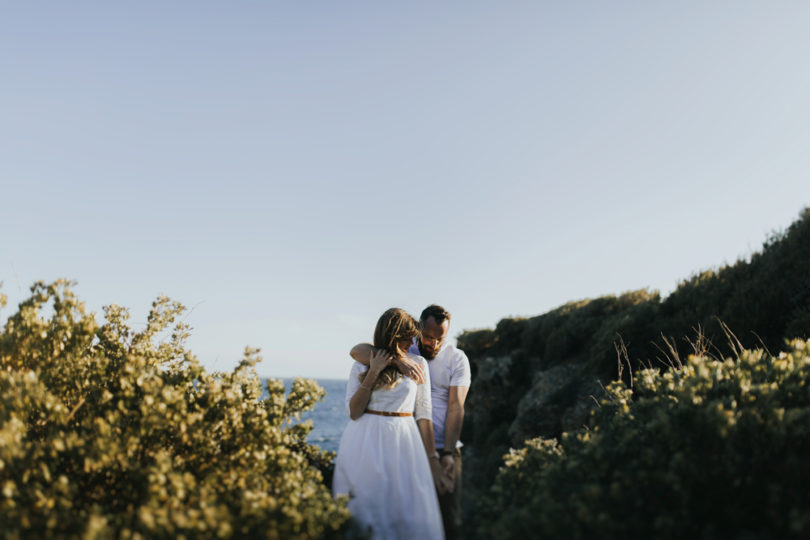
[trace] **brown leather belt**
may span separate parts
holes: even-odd
[[[365,409],[365,413],[375,414],[377,415],[395,417],[408,417],[413,416],[413,413],[407,412],[400,412],[378,411],[369,409]]]

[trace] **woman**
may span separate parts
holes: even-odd
[[[350,495],[349,508],[360,527],[370,527],[374,539],[443,539],[443,528],[436,490],[445,491],[449,486],[449,481],[440,468],[438,455],[435,451],[431,415],[429,371],[424,358],[406,353],[418,331],[416,321],[402,309],[390,308],[379,318],[374,335],[375,352],[368,368],[357,362],[352,366],[347,387],[346,408],[351,419],[342,436],[337,454],[333,483],[334,495],[346,494]],[[426,379],[421,385],[402,375],[392,364],[394,358],[407,356],[421,364]]]

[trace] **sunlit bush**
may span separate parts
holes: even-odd
[[[5,537],[164,538],[248,537],[253,538],[309,538],[337,536],[349,516],[343,501],[333,501],[319,471],[334,456],[304,442],[311,425],[290,423],[325,394],[313,381],[297,379],[286,397],[282,381],[268,380],[265,398],[253,365],[259,360],[257,350],[248,350],[233,373],[212,374],[203,369],[183,344],[189,328],[177,319],[184,307],[163,297],[154,303],[145,328],[137,333],[127,326],[128,311],[115,305],[105,309],[105,322],[100,326],[73,294],[67,281],[34,284],[31,294],[7,320],[0,336],[0,522]]]
[[[537,438],[507,455],[497,479],[478,506],[478,514],[470,531],[482,538],[806,538],[810,533],[810,468],[807,464],[810,442],[810,343],[798,340],[789,345],[788,352],[773,356],[762,350],[743,350],[738,356],[722,360],[691,356],[682,368],[661,371],[649,369],[635,373],[632,387],[622,382],[612,383],[593,415],[591,429],[565,434],[558,440]]]

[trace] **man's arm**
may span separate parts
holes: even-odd
[[[464,416],[464,405],[469,388],[466,386],[449,386],[448,406],[445,419],[444,450],[454,452],[461,432]],[[449,454],[444,454],[441,459],[441,463],[446,473],[452,477],[454,473],[454,463],[453,456]]]
[[[361,343],[356,345],[352,348],[350,352],[350,356],[356,361],[364,365],[368,366],[370,361],[373,350],[373,346],[369,343]]]
[[[425,380],[421,364],[405,357],[398,359],[394,359],[393,362],[400,372],[411,378],[418,384],[422,384]],[[354,346],[350,352],[350,356],[356,361],[364,365],[368,366],[372,355],[375,350],[373,346],[369,343],[362,343]]]

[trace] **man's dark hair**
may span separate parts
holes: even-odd
[[[442,307],[438,305],[432,304],[425,308],[422,312],[420,316],[420,322],[425,323],[429,317],[433,317],[437,324],[441,325],[445,320],[449,321],[451,317],[450,313],[448,312]]]

